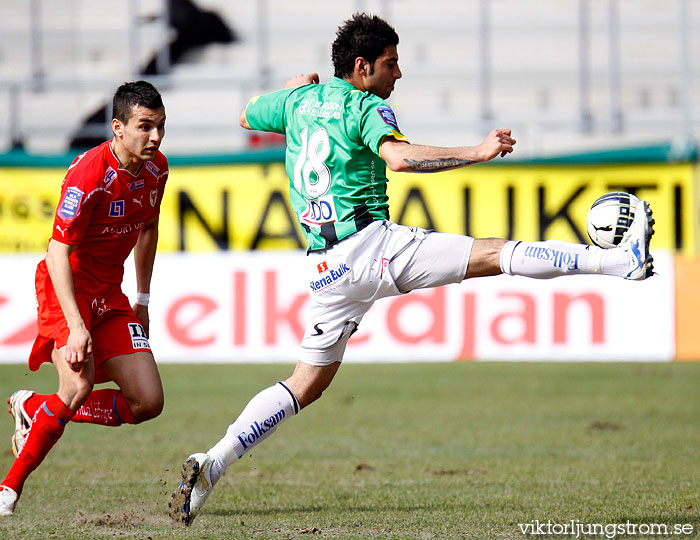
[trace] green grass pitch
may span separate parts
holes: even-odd
[[[14,516],[0,519],[0,539],[136,539],[303,538],[534,538],[522,534],[518,524],[539,522],[598,524],[691,524],[694,533],[674,538],[700,538],[700,364],[443,363],[439,364],[345,365],[321,400],[282,425],[275,435],[233,466],[217,486],[201,514],[189,528],[171,526],[167,516],[168,497],[177,482],[182,461],[190,452],[207,450],[218,439],[253,394],[290,374],[292,365],[161,365],[166,394],[165,411],[159,418],[141,425],[112,428],[72,424],[42,466],[30,477]],[[49,365],[34,374],[21,365],[0,366],[0,397],[20,388],[55,392],[57,377]],[[0,415],[0,467],[4,476],[13,459],[8,445],[13,426],[9,414]],[[636,534],[625,538],[661,538]]]

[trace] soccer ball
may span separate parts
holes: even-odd
[[[587,218],[587,232],[592,242],[601,248],[612,248],[618,245],[634,220],[635,210],[639,200],[636,196],[625,192],[610,192],[597,199],[590,208]]]

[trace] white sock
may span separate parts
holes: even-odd
[[[543,279],[572,274],[599,274],[621,276],[626,274],[630,265],[630,255],[621,248],[603,249],[598,247],[552,240],[537,242],[520,242],[510,241],[506,243],[501,252],[500,263],[502,271],[507,274]]]
[[[251,399],[234,423],[230,424],[224,437],[207,452],[213,459],[211,474],[212,484],[216,484],[229,466],[274,432],[281,422],[294,415],[299,411],[299,405],[296,398],[283,382],[279,382],[273,386],[265,389],[260,392]]]

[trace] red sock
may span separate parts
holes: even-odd
[[[99,390],[93,390],[84,404],[76,412],[72,419],[73,422],[97,424],[107,426],[119,426],[124,423],[132,424],[136,423],[129,407],[120,390],[112,389],[101,389]]]
[[[35,415],[25,443],[19,455],[15,460],[2,484],[13,489],[20,494],[27,478],[42,462],[50,450],[62,435],[66,425],[72,419],[73,413],[61,400],[57,394],[51,394],[37,411]]]
[[[32,418],[41,405],[48,399],[49,395],[34,393],[31,397],[26,400],[24,404],[24,408],[30,418]]]

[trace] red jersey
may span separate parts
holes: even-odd
[[[83,276],[91,280],[104,283],[121,284],[124,270],[124,262],[135,245],[139,234],[146,221],[158,215],[169,171],[166,157],[159,151],[152,162],[144,162],[138,173],[134,175],[121,167],[108,141],[76,157],[70,166],[62,185],[61,197],[55,215],[52,238],[61,243],[78,246],[70,257],[75,282],[79,282]]]

